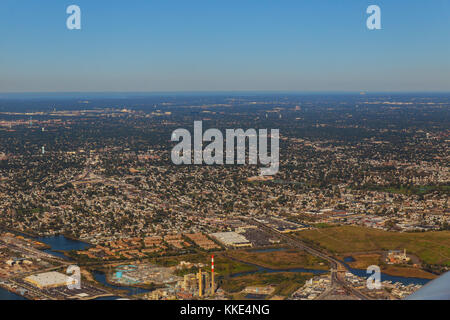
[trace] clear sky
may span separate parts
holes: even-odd
[[[330,91],[450,91],[450,0],[228,0],[11,0],[0,0],[0,92],[119,91],[231,91],[235,90]],[[67,30],[66,25],[66,8],[73,3],[81,7],[82,30]],[[366,28],[367,6],[372,4],[380,5],[382,30],[371,31]]]

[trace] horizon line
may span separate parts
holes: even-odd
[[[54,95],[97,94],[113,94],[111,95],[120,94],[152,94],[150,95],[160,94],[236,94],[240,93],[247,94],[262,94],[266,93],[275,94],[358,94],[362,95],[379,94],[450,94],[450,90],[446,91],[442,90],[394,90],[390,91],[380,90],[355,90],[351,91],[343,90],[309,90],[305,91],[297,90],[177,90],[155,91],[110,91],[107,90],[103,91],[22,91],[0,92],[0,99],[2,95],[12,96],[16,95]]]

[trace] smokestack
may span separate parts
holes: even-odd
[[[211,258],[211,295],[214,295],[215,289],[215,279],[214,274],[215,276],[214,269],[214,255],[212,255]]]
[[[199,297],[202,297],[202,272],[200,267],[198,276],[199,280]]]

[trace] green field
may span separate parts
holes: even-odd
[[[326,249],[334,254],[339,254],[357,252],[365,252],[383,250],[403,250],[405,247],[408,252],[416,255],[426,264],[446,265],[450,267],[450,231],[445,231],[414,233],[406,233],[390,232],[362,227],[352,226],[340,226],[336,227],[297,232],[295,235],[299,238],[305,241]]]
[[[232,274],[257,270],[257,267],[251,266],[247,264],[238,262],[226,257],[223,253],[219,253],[214,255],[215,265],[215,270],[219,275],[224,276],[228,276]],[[207,265],[204,269],[205,272],[210,269],[211,255],[206,253],[200,253],[196,254],[189,254],[172,257],[163,257],[151,259],[150,262],[155,263],[162,266],[173,266],[178,265],[180,261],[185,261],[193,263],[203,263]]]
[[[308,269],[319,269],[328,270],[328,262],[324,260],[311,255],[301,250],[293,249],[282,249],[279,251],[258,252],[250,250],[229,251],[227,255],[237,260],[254,264],[268,268],[273,269],[305,268]]]
[[[248,286],[258,286],[275,285],[275,290],[274,295],[288,296],[304,284],[308,279],[312,277],[312,274],[304,273],[293,273],[285,272],[283,273],[259,273],[222,280],[221,286],[226,292],[233,293],[238,293]]]

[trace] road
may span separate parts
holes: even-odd
[[[348,271],[347,267],[340,261],[320,251],[309,246],[302,241],[298,239],[287,234],[282,233],[254,219],[249,219],[251,223],[256,225],[270,234],[276,235],[277,237],[282,239],[286,241],[288,245],[295,248],[303,250],[308,253],[323,259],[329,262],[331,266],[331,274],[332,286],[339,286],[343,287],[346,291],[353,295],[362,300],[370,300],[370,298],[365,295],[348,284],[345,280],[340,274]]]

